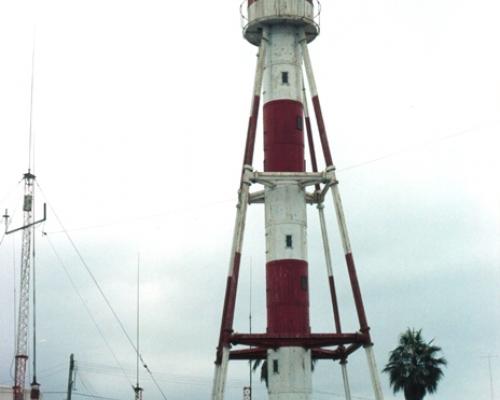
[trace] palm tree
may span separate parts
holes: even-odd
[[[267,364],[267,360],[255,360],[253,364],[252,370],[255,372],[262,363],[260,374],[260,378],[261,382],[265,382],[266,387],[268,387],[268,379]]]
[[[438,383],[443,376],[443,372],[441,367],[446,365],[448,361],[443,357],[437,357],[437,353],[441,351],[440,347],[433,345],[433,340],[427,343],[422,339],[421,330],[416,330],[408,328],[400,337],[399,344],[390,354],[389,361],[383,371],[389,374],[390,382],[393,389],[394,393],[403,390],[404,394],[406,400],[422,400],[427,393],[434,393],[437,389]]]

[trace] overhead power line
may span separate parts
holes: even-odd
[[[113,398],[100,396],[96,395],[85,394],[83,393],[76,392],[72,395],[78,396],[90,398],[100,399],[105,400],[121,400],[119,399]]]
[[[150,376],[153,382],[164,399],[167,400],[166,396],[154,376],[152,372],[144,360],[125,328],[121,320],[108,299],[92,271],[70,235],[56,212],[52,206],[43,190],[37,181],[37,185],[40,191],[44,196],[59,224],[63,230],[65,235],[70,243],[85,269],[101,295],[117,323],[133,349],[135,354],[138,356],[144,368]],[[133,385],[127,375],[127,377],[132,387]]]
[[[91,389],[91,383],[87,384],[86,379],[84,379],[81,372],[79,368],[78,367],[77,373],[77,377],[83,386],[86,391],[92,396],[95,396],[95,390]]]
[[[370,159],[349,165],[338,169],[337,172],[343,172],[362,167],[366,165],[385,160],[390,158],[395,157],[401,154],[420,150],[433,144],[437,142],[445,141],[460,136],[471,133],[489,126],[499,125],[500,121],[490,121],[476,126],[461,130],[457,132],[434,139],[418,143],[413,144],[383,155]]]
[[[313,393],[315,394],[331,396],[342,398],[346,398],[345,394],[341,394],[329,391],[314,390]],[[351,395],[351,398],[355,399],[364,400],[373,400],[373,398],[369,397],[365,397],[361,396]]]
[[[101,329],[87,303],[79,291],[68,270],[65,264],[55,248],[50,238],[51,237],[46,236],[49,244],[65,273],[73,289],[79,298],[83,305],[86,311],[103,341],[111,354],[115,362],[118,366],[127,380],[132,386],[132,382],[128,376],[125,370],[121,364],[112,348]]]
[[[464,129],[454,133],[426,141],[413,144],[385,154],[372,158],[346,165],[337,169],[338,173],[346,172],[388,159],[393,158],[405,153],[419,151],[435,143],[445,141],[480,130],[486,127],[498,125],[500,121],[488,121],[469,128]],[[121,219],[113,222],[95,225],[83,226],[72,228],[65,230],[68,232],[87,230],[99,229],[126,224],[130,225],[132,219],[128,216],[125,220]],[[167,213],[160,213],[133,217],[137,224],[141,220],[155,219],[172,214],[174,210]],[[226,203],[232,203],[234,199],[227,199],[203,204],[202,207],[209,207]],[[54,234],[65,233],[64,229],[56,231],[46,232],[49,234]],[[179,214],[178,209],[174,213]]]

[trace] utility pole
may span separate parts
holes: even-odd
[[[73,352],[70,356],[69,371],[68,379],[67,394],[67,400],[71,400],[71,397],[75,380],[75,368],[74,355]]]
[[[489,377],[490,383],[490,390],[491,400],[494,400],[494,391],[493,378],[491,360],[494,358],[499,358],[499,356],[497,355],[493,355],[489,354],[480,358],[484,358],[488,360]]]

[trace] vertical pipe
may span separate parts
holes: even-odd
[[[32,240],[32,269],[33,313],[32,323],[33,327],[33,349],[32,353],[33,367],[33,377],[31,385],[30,398],[31,400],[35,400],[39,399],[40,391],[40,386],[37,380],[37,312],[36,289],[36,267],[35,262],[36,258],[35,233],[35,227],[34,227],[28,229],[33,229]],[[33,220],[36,220],[35,214],[35,210],[33,208]],[[33,187],[33,204],[35,197],[35,192]]]
[[[17,333],[17,326],[16,322],[17,310],[16,306],[17,302],[17,293],[16,270],[16,255],[15,240],[15,236],[13,236],[12,243],[13,268],[13,325],[13,331],[14,335],[13,340],[14,355],[16,353]],[[6,221],[6,232],[7,230],[7,219]],[[7,210],[6,213],[7,215]]]
[[[140,292],[139,294],[140,271],[139,266],[140,268],[140,256],[138,253],[137,272],[137,294],[136,303],[137,301],[136,308],[136,339],[137,341],[136,346],[137,350],[136,365],[136,386],[139,387],[139,356],[140,352],[139,351],[140,347],[139,336],[139,298]]]
[[[250,277],[249,286],[249,334],[252,334],[252,260],[250,257],[250,264],[249,279]],[[250,400],[251,400],[252,392],[252,360],[249,360],[249,378],[250,396]],[[250,346],[251,350],[252,346]]]
[[[135,397],[136,400],[142,400],[142,389],[139,384],[139,369],[140,347],[140,329],[139,331],[140,323],[140,263],[140,253],[138,253],[137,260],[137,285],[136,292],[137,290],[136,297],[136,385],[134,389]]]
[[[33,226],[32,243],[32,284],[33,300],[32,304],[33,308],[33,315],[32,319],[33,333],[32,338],[33,342],[32,346],[33,346],[32,364],[33,370],[33,382],[36,383],[37,366],[36,349],[37,332],[36,331],[37,309],[36,294],[36,273],[35,258],[36,254],[35,249],[35,231]],[[33,209],[33,220],[36,220],[35,216],[35,212]],[[33,193],[33,201],[34,199],[34,191]]]

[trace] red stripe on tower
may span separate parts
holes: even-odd
[[[271,334],[310,334],[309,317],[308,276],[308,267],[306,261],[290,259],[284,259],[270,262],[266,264],[267,302],[267,332]]]
[[[275,172],[303,172],[305,169],[304,154],[303,111],[302,102],[291,100],[275,100],[265,104],[263,109],[264,121],[264,170]]]

